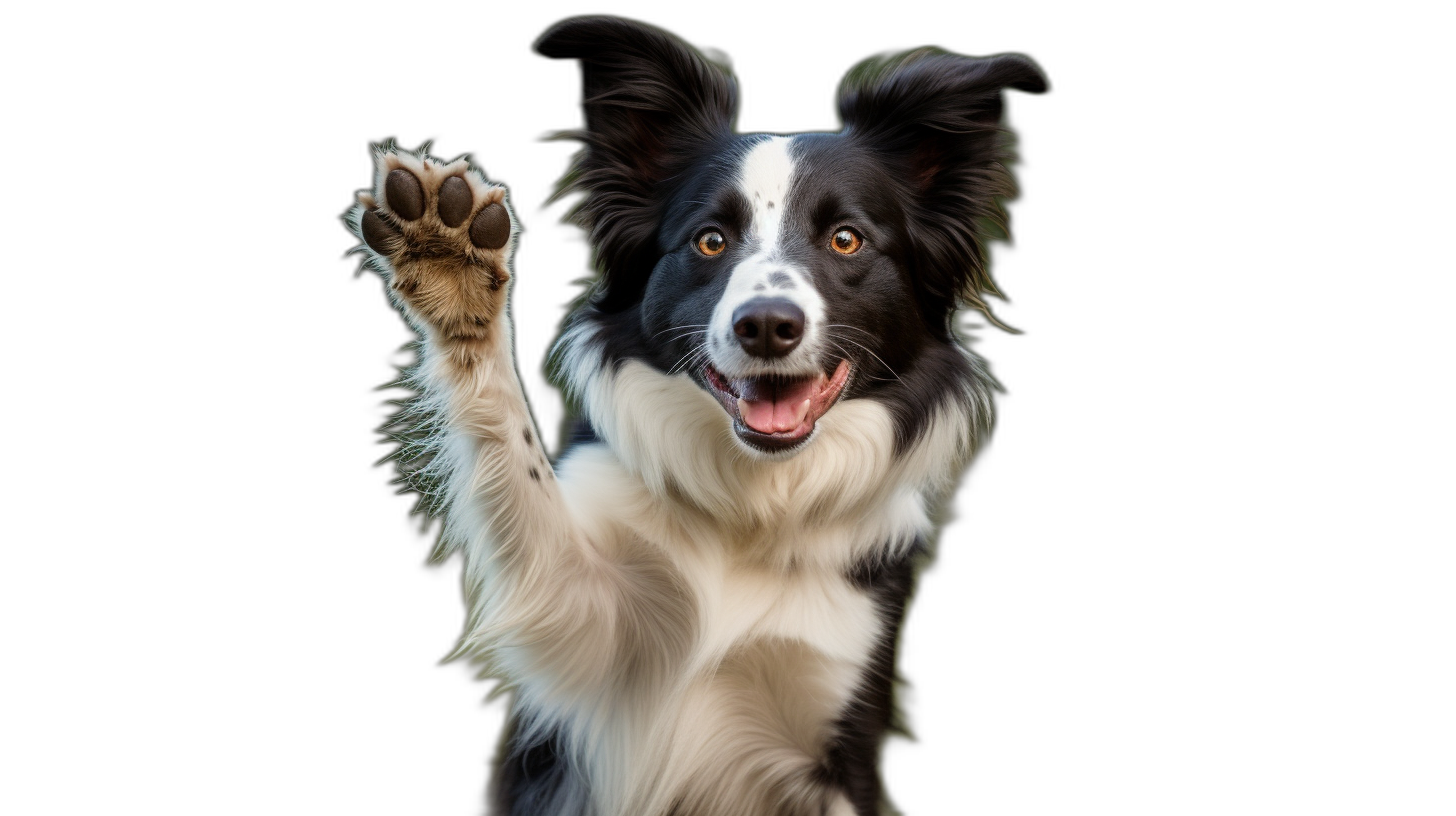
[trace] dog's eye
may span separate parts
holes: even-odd
[[[714,256],[723,252],[726,248],[726,242],[721,233],[715,230],[710,230],[701,234],[697,240],[697,248],[703,255],[710,256]]]
[[[850,255],[859,251],[863,242],[862,238],[855,232],[849,229],[841,229],[834,234],[831,240],[831,247],[839,254]]]

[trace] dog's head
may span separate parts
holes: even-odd
[[[975,59],[930,49],[865,61],[847,75],[838,93],[843,131],[782,136],[734,132],[738,89],[730,71],[663,31],[613,17],[567,19],[543,35],[536,48],[548,56],[582,61],[586,128],[573,135],[585,144],[561,189],[585,193],[575,217],[590,233],[600,277],[570,321],[591,323],[608,360],[638,359],[667,375],[686,375],[722,406],[739,441],[751,451],[774,454],[797,450],[812,437],[818,421],[842,399],[877,399],[890,407],[901,443],[909,441],[940,403],[991,382],[956,339],[952,317],[960,305],[986,310],[984,297],[998,294],[987,267],[986,241],[1006,234],[1002,200],[1014,193],[1001,117],[1003,88],[1042,92],[1047,83],[1034,62],[1016,54]]]

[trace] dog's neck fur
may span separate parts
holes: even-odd
[[[674,524],[684,531],[709,532],[735,549],[737,557],[778,569],[816,568],[842,571],[872,556],[892,557],[933,531],[939,508],[974,452],[974,430],[986,421],[975,412],[991,410],[970,395],[944,404],[912,447],[897,452],[893,417],[881,403],[868,399],[846,400],[827,416],[804,449],[789,457],[752,453],[735,439],[722,408],[686,375],[670,375],[637,360],[608,360],[589,322],[571,328],[559,342],[563,385],[624,468],[640,480]]]

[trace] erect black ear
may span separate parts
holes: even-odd
[[[1012,53],[975,59],[927,47],[902,54],[872,58],[851,69],[840,85],[839,107],[846,135],[880,155],[904,186],[912,208],[906,215],[913,245],[914,274],[929,315],[944,321],[959,301],[983,311],[999,326],[982,295],[1000,295],[987,267],[986,242],[1010,237],[1003,201],[1015,195],[1016,185],[1008,167],[1013,160],[1011,134],[1002,126],[1003,88],[1041,93],[1049,88],[1045,76],[1030,58]]]
[[[652,249],[663,193],[661,186],[708,147],[731,134],[737,106],[736,84],[729,70],[667,32],[636,22],[613,17],[593,16],[566,19],[547,30],[535,44],[536,51],[548,57],[579,59],[582,65],[585,130],[564,134],[585,144],[559,186],[557,196],[576,190],[586,195],[572,217],[590,232],[598,266],[606,277],[605,298],[625,306],[655,262]]]

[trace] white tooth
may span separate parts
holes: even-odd
[[[748,412],[748,404],[746,400],[740,397],[737,402],[737,406],[739,414],[739,419],[743,420],[746,416]]]
[[[795,427],[802,425],[806,418],[810,409],[811,399],[807,398],[798,405],[796,412],[796,420]]]

